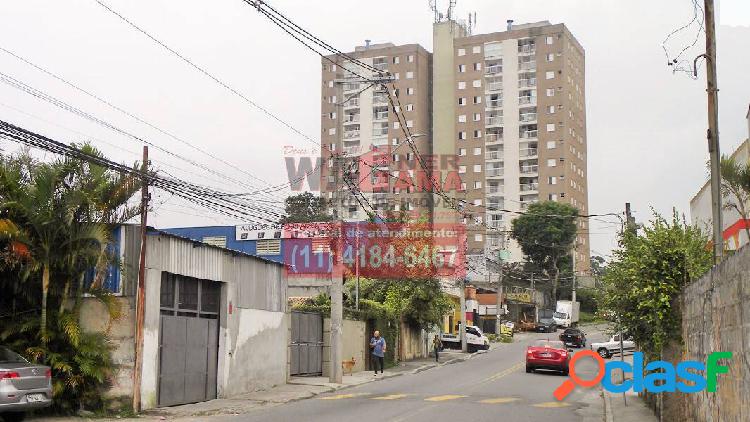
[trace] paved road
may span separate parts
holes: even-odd
[[[495,421],[499,420],[518,421],[602,421],[601,400],[596,389],[578,389],[563,402],[557,402],[552,395],[553,390],[568,378],[554,373],[525,373],[524,353],[527,345],[537,338],[556,339],[557,334],[521,334],[513,344],[504,344],[499,348],[464,362],[435,368],[421,373],[395,377],[324,395],[311,399],[263,409],[244,415],[228,418],[234,421],[317,421],[325,422],[365,421]],[[583,359],[577,371],[585,379],[594,378],[596,367],[591,359]],[[600,333],[587,333],[589,342],[604,339]]]

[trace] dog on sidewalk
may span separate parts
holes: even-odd
[[[350,375],[352,375],[353,368],[356,364],[356,360],[353,356],[350,360],[346,360],[342,361],[342,370],[345,375],[348,369]]]

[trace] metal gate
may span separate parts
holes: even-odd
[[[296,312],[292,312],[291,319],[291,346],[290,344],[291,366],[290,371],[291,375],[318,375],[322,374],[323,343],[323,319],[321,314],[316,313]]]
[[[219,329],[218,309],[220,298],[221,283],[180,276],[163,272],[161,288],[160,346],[159,355],[158,406],[167,406],[211,400],[217,397],[218,335]]]

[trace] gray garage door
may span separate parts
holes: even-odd
[[[218,333],[219,329],[218,310],[220,295],[220,283],[163,273],[161,291],[161,304],[158,402],[160,406],[167,406],[204,401],[216,398],[218,351]]]
[[[318,375],[322,374],[323,326],[322,315],[317,313],[292,312],[291,319],[291,343],[290,347],[291,361],[290,375]]]

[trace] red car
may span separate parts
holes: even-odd
[[[567,349],[562,341],[548,340],[538,340],[528,347],[526,353],[526,372],[529,373],[533,372],[537,369],[542,369],[555,370],[560,372],[564,375],[568,375],[569,371],[569,363],[572,355],[571,350]]]

